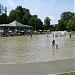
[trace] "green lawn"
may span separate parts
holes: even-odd
[[[57,74],[60,75],[75,75],[75,72],[71,72],[69,73]]]

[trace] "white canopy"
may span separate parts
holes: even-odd
[[[23,30],[20,32],[25,32]]]
[[[13,31],[9,31],[7,32],[11,32]]]
[[[0,30],[0,32],[5,32],[2,30]]]
[[[38,30],[41,31],[43,30]]]

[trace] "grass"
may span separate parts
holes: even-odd
[[[75,75],[75,72],[68,72],[70,73],[66,73],[58,74],[59,75]]]

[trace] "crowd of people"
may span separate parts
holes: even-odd
[[[56,34],[52,33],[53,37],[52,44],[52,48],[54,48],[58,49],[58,45],[55,41],[54,37],[58,37],[58,36],[57,32]],[[70,39],[72,35],[70,33],[69,35]]]
[[[58,49],[58,44],[56,44],[54,39],[53,38],[52,44],[52,48],[54,48]]]

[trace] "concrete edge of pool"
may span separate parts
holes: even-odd
[[[3,75],[22,75],[25,74],[23,75],[27,74],[31,74],[29,75],[34,74],[53,74],[65,72],[74,71],[75,70],[74,66],[75,60],[75,58],[71,58],[69,59],[59,60],[46,62],[36,63],[30,63],[16,64],[0,64],[0,74]]]

